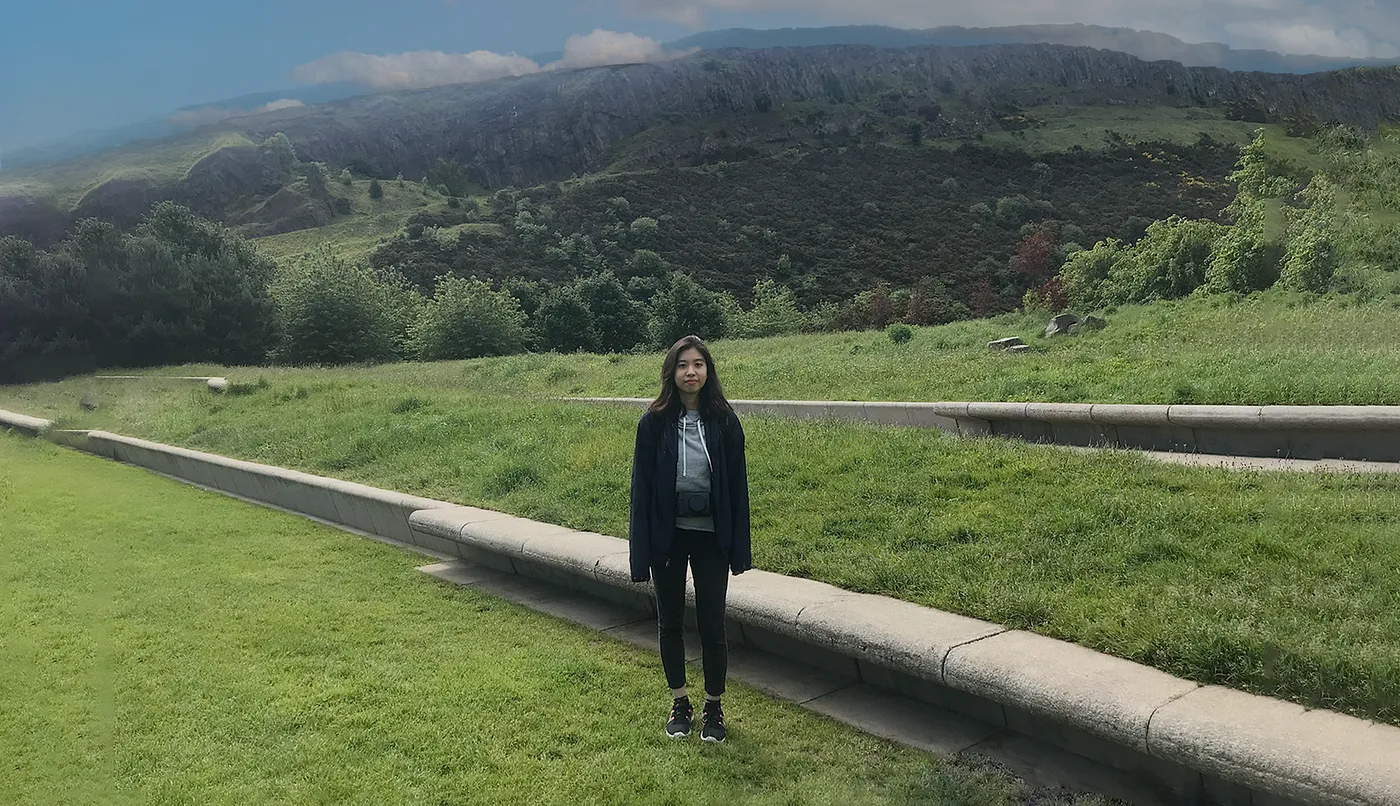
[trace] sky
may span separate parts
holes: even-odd
[[[1151,3],[1127,0],[807,0],[214,0],[0,0],[0,152],[81,130],[169,117],[178,109],[248,94],[334,81],[349,81],[379,89],[498,77],[549,68],[673,57],[662,45],[700,30],[733,27],[766,28],[860,23],[915,27],[1080,22],[1161,31],[1191,42],[1216,41],[1235,46],[1340,56],[1400,57],[1400,0],[1179,0]],[[174,120],[189,126],[246,110],[203,107]],[[537,64],[526,57],[565,50],[562,65]]]

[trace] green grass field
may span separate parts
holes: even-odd
[[[1400,563],[1400,491],[1390,477],[1266,474],[1164,466],[1120,451],[1091,455],[1003,440],[958,440],[934,431],[748,417],[756,565],[764,569],[817,579],[849,589],[884,594],[1059,637],[1187,677],[1400,723],[1400,593],[1394,570]],[[266,370],[258,383],[224,396],[170,383],[71,381],[0,389],[0,408],[314,472],[620,536],[626,534],[627,488],[636,411],[506,397],[476,391],[476,364],[449,363],[348,370]],[[606,359],[555,360],[582,381]],[[715,353],[721,369],[735,357],[722,342]],[[85,394],[98,411],[78,407]]]
[[[476,591],[446,586],[413,570],[423,557],[51,445],[0,434],[0,646],[0,696],[7,705],[0,733],[5,758],[0,800],[7,804],[100,803],[442,803],[758,803],[1104,804],[1099,797],[1030,790],[1012,776],[976,760],[949,762],[879,740],[737,684],[728,694],[732,739],[719,748],[662,736],[667,694],[655,655]]]
[[[139,180],[154,184],[169,184],[182,179],[199,160],[222,148],[253,145],[252,141],[240,133],[224,132],[203,136],[186,136],[131,143],[118,148],[54,164],[12,169],[0,176],[0,196],[14,195],[52,198],[61,209],[71,209],[91,190],[110,181],[122,179]]]
[[[253,240],[260,253],[275,260],[285,261],[326,246],[337,256],[362,264],[382,239],[390,238],[402,229],[410,216],[418,211],[446,209],[446,198],[431,190],[426,196],[418,183],[406,181],[401,188],[396,181],[380,181],[384,196],[379,200],[370,199],[368,193],[369,180],[354,180],[350,186],[343,185],[332,175],[327,184],[333,195],[349,199],[352,212],[323,227],[295,231]]]

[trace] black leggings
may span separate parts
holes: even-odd
[[[668,555],[652,569],[658,616],[660,653],[669,688],[677,689],[686,685],[685,652],[683,634],[686,601],[685,596],[686,563],[689,559],[695,588],[697,624],[701,642],[706,694],[718,696],[724,693],[727,670],[727,645],[725,631],[725,606],[728,578],[728,564],[713,533],[676,529]]]

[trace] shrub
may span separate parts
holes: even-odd
[[[479,280],[448,277],[439,281],[434,298],[424,306],[414,329],[414,341],[423,360],[447,360],[511,354],[524,351],[527,341],[526,318],[517,300],[502,291],[493,291],[488,284]]]
[[[913,333],[912,328],[908,325],[901,323],[895,323],[889,325],[886,329],[886,334],[890,341],[896,344],[905,344],[911,340]]]
[[[753,291],[753,300],[749,311],[740,311],[731,324],[730,335],[739,338],[758,338],[799,333],[806,326],[806,317],[798,308],[794,294],[790,289],[771,280],[762,280],[755,284]]]
[[[597,340],[590,311],[574,286],[563,286],[550,291],[544,298],[535,314],[535,325],[544,348],[566,353],[592,350]]]
[[[377,179],[372,179],[368,188],[368,194],[371,199],[381,199],[383,196],[383,190]]]
[[[392,292],[368,267],[348,263],[325,249],[308,259],[287,269],[273,286],[282,338],[274,356],[280,363],[329,365],[390,360],[396,357],[396,332],[400,324],[391,300]]]
[[[1278,248],[1265,242],[1263,236],[1239,226],[1226,230],[1213,249],[1211,262],[1207,270],[1205,288],[1213,293],[1228,292],[1247,293],[1268,288],[1278,279]]]
[[[578,285],[578,293],[590,312],[592,329],[595,340],[591,349],[600,352],[629,352],[645,339],[647,322],[643,308],[629,297],[618,279],[609,271],[581,281]]]
[[[704,288],[689,276],[678,272],[672,275],[670,283],[655,296],[649,327],[651,345],[660,349],[668,348],[682,337],[694,334],[705,340],[722,339],[726,334],[726,317],[718,295]]]
[[[1329,233],[1323,227],[1307,227],[1289,239],[1283,267],[1279,279],[1279,284],[1286,288],[1313,293],[1323,293],[1328,290],[1337,267],[1335,250]]]

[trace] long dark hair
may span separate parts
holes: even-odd
[[[675,383],[675,374],[680,354],[690,348],[697,349],[704,359],[707,371],[707,381],[699,390],[698,401],[700,413],[707,417],[733,414],[732,407],[725,397],[716,368],[708,348],[698,336],[690,335],[679,339],[666,354],[661,373],[661,387],[658,396],[648,407],[648,411],[654,413],[678,413],[683,404]]]

